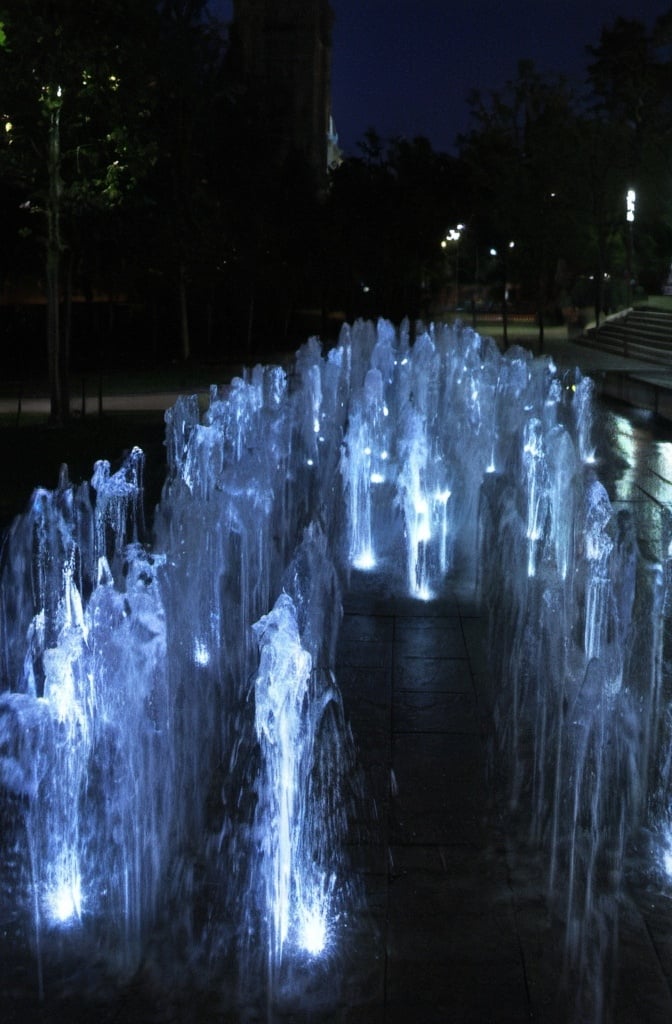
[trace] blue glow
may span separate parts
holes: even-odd
[[[355,568],[362,571],[370,571],[376,567],[376,559],[371,549],[363,551],[354,558],[352,563]]]
[[[206,667],[210,662],[210,653],[206,643],[200,639],[195,639],[194,642],[193,656],[194,664],[200,667]]]
[[[81,879],[78,871],[74,870],[70,876],[61,878],[55,886],[46,896],[46,904],[49,916],[53,924],[68,925],[81,918],[82,905]]]
[[[305,909],[300,913],[299,942],[302,949],[312,956],[318,956],[326,950],[328,930],[326,917],[321,908],[309,910]]]

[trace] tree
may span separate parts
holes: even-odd
[[[593,138],[601,140],[594,152],[590,180],[594,189],[595,228],[601,264],[611,238],[620,252],[618,269],[623,276],[632,273],[632,229],[625,219],[625,197],[627,189],[634,188],[637,193],[637,242],[644,258],[640,260],[640,274],[650,286],[657,287],[664,278],[669,260],[672,220],[672,198],[669,193],[670,145],[672,138],[672,63],[668,46],[672,37],[672,17],[672,12],[660,18],[650,33],[640,21],[620,18],[602,30],[599,46],[587,48],[592,60],[588,67],[590,94],[587,106],[587,118]]]
[[[157,101],[155,113],[155,129],[158,146],[158,158],[153,179],[156,216],[154,222],[155,238],[160,248],[155,261],[177,299],[181,360],[189,360],[192,348],[189,309],[190,284],[196,273],[202,273],[205,264],[215,265],[219,262],[215,235],[224,233],[221,218],[221,197],[218,193],[218,163],[229,155],[221,150],[220,108],[227,101],[223,67],[226,51],[224,36],[218,24],[209,18],[207,0],[158,0],[159,15],[155,65]]]
[[[2,23],[5,39],[0,55],[0,94],[3,98],[4,131],[0,153],[0,179],[23,191],[25,207],[39,220],[45,265],[47,355],[52,422],[61,422],[68,417],[68,338],[60,316],[63,291],[63,258],[68,246],[63,227],[94,205],[117,206],[134,184],[151,155],[151,145],[142,140],[142,128],[149,115],[153,93],[142,62],[143,50],[155,34],[155,7],[151,0],[98,0],[94,6],[80,0],[2,0]]]
[[[459,165],[454,158],[435,152],[425,138],[383,140],[371,129],[360,143],[361,156],[347,159],[334,173],[326,207],[326,235],[324,245],[332,304],[345,309],[349,319],[374,312],[394,318],[426,316],[427,300],[441,282],[446,263],[440,244],[449,226],[464,218],[464,192],[459,179]]]
[[[473,217],[484,240],[484,248],[493,244],[499,253],[507,253],[512,242],[515,246],[516,270],[535,301],[539,327],[539,346],[543,348],[544,322],[551,301],[558,259],[562,256],[575,225],[572,215],[578,135],[572,95],[564,80],[541,76],[530,61],[520,61],[516,78],[486,97],[475,91],[470,98],[474,128],[460,139],[460,154],[469,171]]]

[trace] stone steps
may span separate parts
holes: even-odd
[[[589,330],[586,335],[585,343],[606,352],[623,357],[637,359],[672,368],[672,313],[653,309],[634,309],[623,315],[603,322],[599,327]]]

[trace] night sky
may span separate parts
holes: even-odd
[[[603,25],[611,25],[618,16],[640,20],[651,27],[656,18],[672,8],[669,0],[458,0],[330,0],[335,15],[332,62],[332,103],[336,129],[345,155],[358,155],[356,143],[371,126],[383,137],[426,135],[436,150],[453,151],[456,135],[469,127],[466,96],[471,89],[498,90],[515,75],[519,58],[530,58],[540,72],[564,75],[581,84],[589,60],[585,47],[598,44]],[[211,0],[225,16],[232,8],[231,0]]]

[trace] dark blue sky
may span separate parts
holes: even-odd
[[[352,155],[357,152],[355,143],[371,125],[384,137],[426,135],[437,150],[451,150],[457,134],[468,127],[466,96],[471,89],[498,89],[515,74],[519,58],[531,58],[540,71],[563,74],[581,80],[588,61],[585,47],[598,44],[602,27],[620,16],[642,20],[650,27],[657,17],[672,8],[669,0],[479,0],[330,0],[336,17],[333,39],[332,90],[334,118],[342,146]]]
[[[518,59],[531,58],[539,70],[581,80],[588,61],[586,46],[598,44],[602,27],[620,16],[642,20],[650,27],[657,17],[672,8],[670,0],[458,0],[330,0],[335,15],[332,64],[332,101],[335,124],[342,146],[348,155],[357,155],[356,143],[370,125],[384,137],[426,135],[437,150],[451,150],[457,134],[468,127],[466,96],[473,87],[486,91],[500,88],[515,75]],[[211,0],[225,14],[232,9],[231,0]]]

